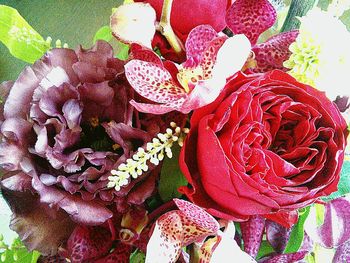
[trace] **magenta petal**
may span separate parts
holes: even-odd
[[[263,217],[259,216],[253,216],[246,222],[242,222],[241,225],[242,238],[244,243],[244,251],[254,258],[255,258],[259,250],[263,234],[265,227],[265,220]]]
[[[275,21],[277,16],[276,11],[273,7],[268,0],[236,0],[232,5],[228,11],[226,17],[227,26],[231,29],[234,34],[245,34],[248,38],[253,46],[255,45],[261,33],[265,31],[273,25]]]
[[[332,248],[337,247],[341,245],[350,240],[350,202],[348,197],[336,199],[327,203],[325,207],[325,215],[323,224],[319,226],[310,223],[306,225],[305,230],[314,241],[321,244],[323,246],[328,248]]]
[[[259,263],[280,263],[284,262],[289,263],[294,262],[298,262],[304,258],[308,252],[306,251],[300,251],[298,252],[297,252],[289,254],[285,254],[273,256],[259,260]]]
[[[350,241],[347,242],[338,247],[335,254],[332,262],[335,263],[339,263],[350,262]]]
[[[274,221],[267,220],[266,223],[266,234],[268,242],[270,243],[277,253],[282,253],[284,250],[288,242],[292,229],[293,228],[286,228],[277,223],[273,222]]]
[[[291,52],[289,49],[290,44],[294,42],[299,32],[298,30],[295,30],[287,32],[281,33],[270,38],[265,42],[257,45],[253,47],[252,51],[254,52],[256,61],[258,66],[252,70],[255,72],[266,72],[275,69],[279,69],[284,71],[288,70],[283,66],[283,62],[287,60],[290,56]]]
[[[209,25],[202,25],[195,27],[189,34],[185,44],[187,59],[191,59],[190,58],[194,59],[197,63],[201,60],[202,54],[206,48],[209,42],[218,36],[217,32]]]

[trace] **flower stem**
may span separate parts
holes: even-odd
[[[173,0],[164,0],[163,4],[161,17],[160,22],[158,25],[158,29],[160,32],[167,40],[173,49],[178,54],[182,52],[183,48],[182,49],[182,44],[177,37],[174,32],[171,26],[170,20],[172,4],[173,4]]]
[[[291,3],[287,16],[282,27],[281,32],[285,32],[300,28],[300,22],[297,18],[297,17],[301,17],[303,16],[311,9],[317,4],[318,0],[292,0]]]

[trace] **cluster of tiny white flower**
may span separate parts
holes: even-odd
[[[108,176],[109,182],[107,186],[109,188],[115,188],[116,192],[120,190],[122,186],[127,186],[132,178],[136,179],[144,173],[142,172],[147,172],[149,167],[147,163],[149,162],[154,165],[157,165],[164,159],[165,155],[169,158],[172,158],[172,149],[173,144],[177,142],[179,146],[183,146],[183,141],[185,136],[189,131],[188,127],[182,129],[176,125],[173,121],[170,125],[172,127],[167,129],[165,133],[159,133],[156,138],[152,138],[152,142],[148,142],[146,145],[146,149],[140,147],[134,155],[123,163],[119,165],[117,169],[111,171],[112,176]]]

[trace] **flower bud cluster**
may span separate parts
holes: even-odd
[[[177,123],[171,122],[170,126],[171,128],[166,129],[166,133],[159,133],[156,138],[153,138],[152,141],[146,144],[146,149],[140,147],[134,155],[123,163],[119,165],[117,169],[111,171],[112,176],[108,176],[109,182],[107,186],[109,188],[115,188],[116,191],[120,191],[121,187],[129,184],[131,178],[135,179],[142,175],[143,173],[148,171],[148,162],[154,165],[158,165],[164,159],[165,155],[169,158],[172,158],[172,151],[171,149],[174,143],[178,143],[179,146],[183,146],[183,141],[185,136],[189,131],[188,127],[182,129],[175,124]]]

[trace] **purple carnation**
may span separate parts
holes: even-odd
[[[2,141],[0,145],[0,161],[4,174],[1,180],[2,191],[14,213],[11,228],[17,231],[28,247],[38,249],[45,254],[55,254],[58,245],[68,238],[76,223],[88,225],[100,225],[112,217],[115,210],[121,210],[130,204],[140,205],[154,190],[156,173],[151,171],[118,192],[106,187],[111,170],[131,156],[135,150],[150,140],[159,129],[159,119],[155,123],[150,116],[141,117],[128,102],[135,96],[124,75],[124,62],[113,57],[113,48],[107,43],[99,40],[92,49],[86,50],[80,47],[76,51],[69,49],[52,49],[42,58],[30,67],[26,67],[15,82],[4,82],[0,87],[0,94],[4,104],[0,114],[1,133]],[[150,124],[150,117],[152,130],[146,131],[144,123]]]

